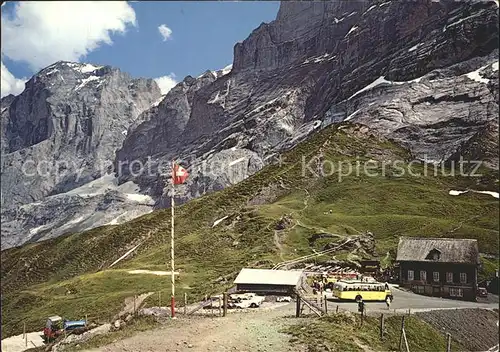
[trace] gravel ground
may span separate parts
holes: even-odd
[[[279,332],[281,328],[297,321],[291,318],[286,318],[294,313],[295,304],[281,305],[274,309],[256,309],[250,312],[238,314],[229,314],[226,318],[216,317],[195,317],[187,319],[180,317],[163,328],[148,331],[97,349],[87,350],[87,352],[160,351],[185,352],[183,351],[201,352],[212,351],[216,352],[237,351],[260,352],[287,352],[291,351],[298,352],[305,351],[304,347],[289,344],[290,335]]]

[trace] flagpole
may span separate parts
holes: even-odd
[[[175,270],[174,259],[174,204],[175,206],[174,198],[175,194],[174,191],[175,185],[174,181],[175,171],[175,162],[173,159],[172,164],[172,176],[171,183],[172,181],[171,204],[171,315],[172,319],[175,319],[175,278],[174,274]]]

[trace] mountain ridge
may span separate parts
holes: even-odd
[[[7,245],[19,245],[34,238],[40,240],[117,221],[122,222],[151,211],[169,206],[169,166],[172,159],[180,160],[192,173],[188,183],[179,190],[179,203],[237,184],[277,158],[282,153],[330,124],[345,121],[361,123],[407,147],[415,158],[448,163],[464,154],[483,160],[489,168],[497,169],[498,107],[498,55],[498,8],[494,2],[462,3],[451,1],[406,3],[373,1],[335,2],[282,2],[275,21],[260,26],[235,47],[232,67],[214,71],[208,70],[198,77],[187,76],[163,97],[152,80],[139,80],[138,87],[128,86],[135,80],[108,66],[98,67],[60,61],[40,71],[41,77],[31,79],[26,91],[18,97],[4,97],[2,101],[2,150],[2,225],[9,230],[1,235]],[[52,164],[65,160],[76,165],[63,180],[44,177],[24,177],[21,170],[25,159],[43,160],[47,154],[52,156]],[[43,111],[54,96],[46,97],[47,90],[40,85],[45,81],[57,88],[56,96],[69,93],[74,101],[69,113],[71,123],[65,124],[68,106],[56,104],[55,116],[40,114],[33,120],[16,117],[30,112],[30,100]],[[72,190],[94,181],[109,183],[93,197],[76,197]],[[147,199],[143,208],[135,212],[128,193]],[[106,86],[99,77],[108,77],[118,94],[99,95]],[[68,207],[85,215],[81,223],[67,228],[65,224],[79,218],[68,213]],[[58,67],[68,74],[65,83],[58,72],[42,77]],[[26,99],[23,110],[17,114],[16,100]],[[23,205],[22,211],[5,210],[9,205]],[[98,120],[109,121],[109,125],[95,127]],[[42,227],[44,234],[26,235]],[[48,136],[59,128],[58,138]],[[99,109],[101,100],[108,108]]]

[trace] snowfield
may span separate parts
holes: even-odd
[[[487,191],[466,190],[465,191],[450,190],[449,193],[449,195],[453,195],[455,196],[466,193],[471,192],[475,193],[486,194],[498,199],[499,199],[499,192]]]

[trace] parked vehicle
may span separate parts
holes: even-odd
[[[230,298],[234,300],[241,299],[247,299],[256,296],[256,293],[254,293],[248,292],[250,293],[233,294],[230,295]]]
[[[50,316],[47,321],[45,327],[43,331],[43,339],[47,344],[54,340],[59,336],[65,332],[63,331],[74,331],[78,329],[85,328],[86,326],[86,321],[84,320],[72,321],[64,320],[59,316]]]
[[[477,296],[480,297],[486,297],[488,296],[488,292],[486,288],[482,287],[479,287],[477,291]]]
[[[47,319],[46,325],[43,331],[43,336],[44,342],[49,343],[54,340],[59,336],[61,335],[64,330],[63,329],[63,321],[61,317],[59,316],[52,316]]]
[[[368,283],[357,280],[341,280],[334,284],[333,297],[338,300],[353,300],[357,302],[362,301],[382,301],[393,300],[393,296],[391,290],[384,283]]]
[[[289,296],[279,296],[276,298],[276,302],[291,302],[292,300],[293,299]]]
[[[83,328],[86,326],[86,322],[85,320],[69,321],[64,320],[63,323],[64,330],[69,331],[71,331],[77,329]]]
[[[246,308],[256,308],[260,306],[265,299],[265,297],[263,296],[259,296],[253,293],[248,293],[246,294],[235,294],[231,295],[232,304],[231,305],[235,308],[245,309]]]
[[[332,299],[334,299],[335,298],[333,294],[333,291],[331,289],[327,289],[324,291],[324,295],[327,300]]]

